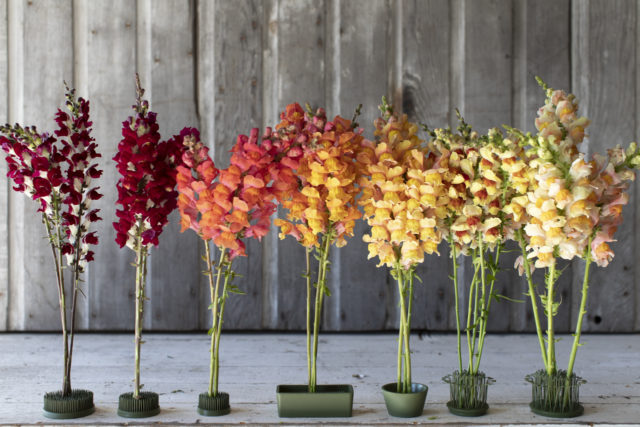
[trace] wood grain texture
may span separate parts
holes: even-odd
[[[391,96],[388,74],[393,67],[393,38],[390,38],[392,22],[391,5],[385,0],[330,1],[327,7],[327,46],[325,78],[328,113],[330,117],[338,114],[350,119],[359,104],[363,104],[362,113],[357,122],[365,129],[365,137],[372,138],[373,120],[380,115],[377,107],[383,95]],[[333,249],[331,272],[331,297],[326,299],[325,316],[328,330],[375,330],[384,328],[388,315],[384,308],[387,300],[396,301],[395,288],[387,289],[388,268],[376,268],[377,259],[367,260],[367,245],[362,239],[363,234],[369,233],[369,228],[364,221],[357,221],[354,233],[345,247]],[[395,323],[395,305],[390,317]]]
[[[520,0],[514,3],[514,20],[513,29],[514,37],[513,125],[527,132],[535,132],[534,120],[538,109],[544,104],[545,94],[535,80],[535,76],[539,76],[553,88],[571,89],[571,72],[570,68],[571,56],[571,35],[568,23],[571,18],[571,8],[569,0],[552,0],[534,1]],[[524,295],[528,287],[525,279],[511,273],[513,291],[512,296],[525,302],[518,304],[511,304],[509,323],[509,331],[535,331],[530,298]],[[558,297],[562,302],[560,311],[555,321],[556,331],[565,332],[569,331],[571,310],[572,264],[561,259],[560,268],[564,270],[557,284]],[[544,278],[543,271],[537,271],[534,277],[540,293],[544,288]],[[513,263],[511,259],[503,266],[513,271]],[[513,249],[519,251],[518,245],[511,245]]]
[[[450,20],[452,3],[446,0],[412,1],[403,2],[402,11],[403,15],[402,110],[411,120],[426,124],[431,128],[449,126],[449,114],[452,107],[450,94],[451,74],[450,62],[452,53],[451,46],[452,41]],[[415,282],[415,308],[412,317],[413,329],[436,330],[448,330],[455,328],[454,289],[449,276],[452,272],[452,262],[447,244],[443,242],[439,247],[440,256],[435,254],[425,257],[425,261],[416,270],[423,283]],[[423,134],[423,138],[429,137]]]
[[[161,135],[165,141],[179,132],[183,127],[197,127],[195,80],[195,49],[193,36],[195,29],[195,3],[177,0],[158,2],[151,2],[149,21],[151,25],[150,33],[151,39],[150,52],[138,52],[138,57],[151,58],[150,71],[151,80],[145,85],[150,91],[152,111],[157,112]],[[199,328],[199,287],[202,267],[199,255],[199,239],[192,231],[180,233],[180,220],[178,211],[174,211],[169,217],[169,221],[160,237],[160,245],[151,250],[148,277],[151,323],[150,328],[157,330],[193,330]]]
[[[9,193],[10,189],[9,180],[6,176],[7,170],[7,164],[3,159],[5,154],[0,152],[0,271],[0,330],[6,330],[8,325],[8,295],[10,287],[9,279],[9,264],[10,260],[9,251]],[[0,1],[0,99],[8,100],[8,34],[7,1]],[[7,102],[0,103],[0,122],[4,123],[8,121],[8,113]]]
[[[634,263],[634,277],[635,279],[633,285],[635,289],[635,320],[634,331],[640,331],[640,315],[637,310],[640,309],[640,275],[638,270],[638,266]],[[640,199],[640,186],[636,184],[635,186],[635,193],[636,201],[635,205],[636,213],[634,220],[635,248],[640,248],[640,233],[637,232],[640,230],[640,215],[638,214],[640,207],[638,207]],[[636,48],[636,67],[636,78],[635,97],[637,101],[640,97],[640,53],[639,55]],[[635,42],[636,46],[640,45],[640,2],[636,2],[636,14],[635,18],[636,22],[636,37]],[[636,117],[635,130],[635,141],[640,140],[640,121]],[[636,110],[638,107],[638,102],[636,101]]]
[[[135,100],[133,73],[139,72],[165,139],[186,126],[198,126],[219,167],[228,166],[229,151],[238,134],[278,123],[280,111],[291,101],[326,107],[328,114],[350,117],[357,103],[365,104],[360,122],[369,138],[380,97],[385,94],[411,118],[433,127],[456,125],[454,106],[478,132],[507,123],[530,131],[543,95],[532,76],[539,75],[551,86],[574,92],[581,102],[581,112],[593,120],[584,147],[591,154],[640,137],[637,100],[640,95],[640,18],[639,1],[501,0],[320,0],[167,0],[32,0],[0,0],[0,83],[0,96],[8,101],[0,106],[0,121],[11,120],[53,131],[53,113],[63,103],[64,79],[91,101],[94,134],[103,155],[100,164],[106,170],[99,184],[106,196],[97,203],[104,220],[97,226],[101,242],[86,275],[85,294],[79,309],[79,328],[94,330],[129,330],[133,327],[133,252],[116,248],[114,229],[117,173],[112,160],[120,137],[120,127]],[[0,166],[0,330],[57,330],[59,322],[51,256],[43,242],[44,229],[31,201],[9,189],[4,161]],[[237,283],[248,295],[232,297],[228,302],[225,329],[304,330],[304,249],[291,238],[280,242],[276,228],[261,242],[247,241],[249,257],[235,260]],[[153,254],[149,276],[150,301],[145,314],[145,328],[163,330],[207,329],[210,322],[208,288],[201,273],[203,245],[192,231],[179,234],[178,215],[174,214]],[[367,225],[360,221],[347,247],[333,251],[329,285],[334,295],[326,300],[323,330],[394,330],[397,325],[397,289],[386,270],[367,260],[366,246],[361,239]],[[586,331],[640,331],[640,274],[636,274],[638,184],[634,186],[614,248],[617,256],[608,268],[593,270]],[[441,256],[428,256],[417,272],[426,283],[417,284],[413,327],[422,330],[455,330],[453,291],[449,279],[451,263],[445,244],[440,245]],[[566,262],[558,287],[562,305],[555,325],[559,332],[567,331],[576,320],[583,265]],[[530,303],[518,304],[504,301],[492,304],[490,331],[533,331]],[[504,254],[496,292],[522,300],[525,283],[512,269],[516,254]],[[470,261],[464,260],[459,272],[465,280]],[[542,270],[534,277],[542,287]]]
[[[21,62],[23,76],[15,84],[22,84],[23,100],[15,98],[13,108],[13,118],[29,125],[36,125],[40,132],[53,132],[55,125],[53,118],[57,108],[64,105],[64,80],[72,81],[72,49],[68,48],[53,52],[48,42],[53,39],[61,46],[72,46],[71,1],[40,0],[24,3],[22,11],[23,39],[21,58],[14,58]],[[15,242],[11,250],[13,256],[10,268],[11,285],[10,320],[12,329],[55,330],[60,327],[60,317],[57,288],[55,284],[54,265],[40,214],[36,212],[38,206],[21,194],[12,194],[10,205],[19,198],[12,219],[17,219],[17,225],[11,233],[10,239]]]
[[[635,130],[638,114],[637,103],[633,96],[621,95],[627,93],[636,94],[637,72],[635,68],[637,17],[637,3],[622,1],[575,2],[573,9],[573,21],[581,27],[571,26],[574,30],[572,39],[578,43],[574,52],[574,78],[573,91],[581,102],[581,113],[591,119],[591,125],[587,128],[588,138],[582,151],[605,154],[607,149],[619,145],[625,145],[636,138]],[[616,234],[617,242],[611,245],[616,257],[606,269],[596,268],[591,271],[586,321],[583,329],[591,331],[630,331],[634,329],[636,307],[633,287],[635,270],[637,266],[634,220],[636,213],[636,198],[633,186],[630,191],[630,202],[622,211],[626,220],[618,229]],[[579,303],[584,267],[581,261],[574,264],[572,325],[575,325],[579,309]],[[611,25],[614,21],[617,31],[611,31]]]
[[[462,42],[463,62],[461,74],[463,79],[460,110],[466,121],[478,132],[485,133],[487,129],[511,122],[512,104],[512,61],[513,51],[512,28],[512,10],[513,4],[509,1],[482,0],[475,2],[463,2],[461,12],[463,29]],[[508,329],[508,321],[511,303],[501,299],[501,302],[492,301],[488,327],[490,331]],[[497,294],[511,297],[515,294],[511,276],[516,276],[512,271],[504,270],[498,276],[493,290]],[[502,265],[513,265],[513,256],[501,255]],[[465,259],[465,272],[471,272],[469,260]],[[468,282],[471,274],[463,274],[464,279]],[[463,306],[467,306],[466,297]],[[468,284],[464,293],[467,294]]]
[[[115,215],[117,195],[115,183],[120,178],[112,158],[116,154],[118,143],[121,139],[121,124],[132,112],[131,106],[135,104],[136,30],[136,14],[131,2],[126,0],[115,1],[101,0],[91,2],[91,12],[87,18],[87,31],[86,38],[89,68],[87,85],[88,97],[91,103],[94,126],[94,136],[98,142],[101,154],[100,165],[104,172],[100,180],[101,189],[104,195],[96,204],[103,219],[97,226],[100,243],[96,249],[96,261],[89,267],[90,301],[90,328],[98,330],[133,330],[134,310],[134,285],[135,269],[131,264],[134,260],[133,251],[125,247],[120,249],[115,242],[115,231],[112,224],[116,219]]]
[[[252,128],[261,128],[262,124],[262,45],[264,28],[263,15],[263,1],[242,1],[224,0],[215,2],[215,16],[213,45],[207,46],[216,58],[224,58],[213,63],[215,76],[212,117],[201,116],[201,126],[211,120],[215,123],[212,142],[215,148],[215,163],[220,168],[228,168],[231,155],[230,151],[240,134],[249,135]],[[247,257],[238,257],[233,262],[233,270],[241,276],[235,279],[235,283],[246,295],[232,295],[227,302],[225,310],[225,328],[238,329],[260,329],[262,325],[263,288],[262,284],[262,242],[252,238],[245,238]],[[201,308],[205,310],[209,304],[209,297],[201,300]],[[206,324],[210,325],[211,321],[208,315]],[[203,285],[208,289],[208,284]]]
[[[264,113],[266,123],[278,123],[279,111],[283,111],[287,104],[298,102],[303,105],[307,102],[314,107],[325,105],[325,1],[306,1],[282,0],[270,3],[267,38],[266,42],[270,49],[270,56],[266,58],[266,67],[272,67],[276,74],[269,77],[276,77],[269,82],[273,87],[272,92],[267,92],[274,97],[267,100],[269,104]],[[290,237],[277,243],[277,247],[267,246],[270,254],[267,262],[277,263],[275,277],[268,275],[267,289],[271,292],[270,306],[275,322],[271,327],[277,329],[304,329],[305,321],[306,291],[304,279],[300,276],[304,273],[305,258],[304,248]],[[333,290],[338,284],[328,283],[329,288]],[[270,239],[276,239],[278,234],[273,234]],[[273,288],[277,282],[277,293]],[[283,215],[280,209],[277,215]]]
[[[306,365],[303,334],[230,334],[223,334],[221,355],[220,389],[230,394],[232,411],[222,419],[205,419],[196,412],[198,394],[206,390],[208,374],[208,357],[195,357],[207,353],[208,337],[203,334],[147,334],[144,349],[147,353],[141,370],[147,387],[160,394],[161,413],[153,419],[153,423],[188,425],[222,422],[226,425],[278,426],[289,423],[277,416],[275,385],[281,383],[300,383],[304,378]],[[380,391],[382,381],[393,381],[395,374],[395,334],[327,334],[323,339],[324,349],[321,359],[331,364],[331,368],[319,371],[322,383],[346,383],[354,385],[353,417],[340,419],[340,425],[378,426],[424,425],[457,426],[467,422],[449,412],[445,404],[449,397],[449,386],[439,379],[450,369],[450,350],[455,347],[455,335],[411,336],[414,379],[429,386],[428,402],[421,417],[409,420],[401,420],[388,415]],[[628,373],[640,370],[640,341],[629,339],[629,335],[587,335],[584,339],[591,351],[581,354],[579,373],[589,381],[579,392],[586,411],[578,422],[593,424],[637,425],[639,397],[635,376]],[[35,425],[45,421],[38,408],[42,403],[42,392],[55,388],[59,379],[56,359],[49,356],[49,351],[58,347],[58,337],[53,334],[1,334],[0,347],[13,349],[0,357],[0,373],[6,394],[0,403],[0,419],[11,425]],[[537,344],[529,335],[501,335],[493,337],[496,344],[487,348],[483,365],[496,382],[489,390],[490,412],[475,422],[491,425],[549,425],[549,421],[533,414],[528,407],[532,388],[522,379],[538,361]],[[129,334],[82,334],[74,358],[74,385],[93,389],[96,411],[81,422],[94,425],[120,425],[124,420],[117,416],[117,396],[129,387],[130,371],[122,368],[131,362]],[[307,425],[333,425],[326,418],[306,418],[288,422]],[[569,350],[570,336],[564,335],[558,349],[564,353]],[[601,364],[605,359],[607,368],[587,369]],[[35,365],[39,368],[37,376],[33,373]]]

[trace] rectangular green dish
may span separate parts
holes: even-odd
[[[353,387],[349,385],[336,384],[338,385],[317,385],[317,391],[313,393],[309,392],[307,385],[277,385],[278,416],[285,418],[308,418],[331,417],[352,417],[353,391]]]

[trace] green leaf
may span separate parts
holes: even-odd
[[[324,285],[322,289],[325,295],[325,296],[330,297],[331,295],[331,294],[328,287]]]
[[[523,303],[526,301],[508,297],[500,294],[495,293],[491,295],[496,301],[505,300],[512,302],[519,303]]]
[[[242,291],[239,287],[235,285],[228,286],[228,288],[229,292],[234,294],[245,295],[246,293]]]
[[[213,327],[212,329],[211,327],[208,331],[208,335],[212,335],[214,331]]]

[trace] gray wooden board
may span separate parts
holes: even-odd
[[[161,414],[148,421],[178,424],[216,421],[228,424],[326,424],[328,419],[281,419],[277,417],[275,387],[282,383],[301,383],[306,369],[303,334],[228,334],[223,336],[224,348],[221,354],[220,388],[231,395],[232,413],[222,419],[211,420],[196,414],[197,395],[206,390],[208,375],[208,341],[206,336],[187,334],[148,334],[142,351],[146,355],[141,369],[147,388],[160,394]],[[395,334],[328,334],[322,337],[321,383],[346,383],[355,386],[353,418],[333,420],[339,425],[404,425],[417,423],[459,424],[461,419],[448,413],[445,403],[449,398],[449,387],[439,379],[450,370],[451,355],[455,350],[455,335],[412,336],[414,378],[430,388],[424,413],[420,418],[404,419],[388,417],[379,387],[395,377]],[[584,348],[576,368],[589,382],[581,387],[581,400],[586,409],[583,417],[560,422],[575,425],[579,423],[609,424],[636,423],[640,401],[640,383],[638,353],[640,346],[636,335],[586,335]],[[55,388],[58,383],[58,367],[61,362],[57,357],[59,334],[1,334],[0,347],[14,350],[0,360],[0,376],[5,379],[5,393],[0,402],[0,422],[15,424],[52,423],[41,415],[42,394]],[[548,424],[551,420],[531,414],[528,406],[531,388],[522,378],[540,365],[536,337],[529,335],[491,335],[484,363],[485,371],[497,380],[489,389],[490,414],[473,421],[481,425]],[[80,334],[77,339],[75,383],[94,392],[97,411],[89,417],[64,423],[101,423],[120,424],[127,421],[116,416],[117,396],[130,387],[131,372],[129,365],[132,358],[129,334]],[[570,348],[570,336],[561,335],[558,350],[562,361]]]
[[[253,127],[260,128],[262,123],[262,68],[263,12],[263,3],[259,1],[234,1],[226,0],[215,3],[215,22],[212,28],[208,27],[200,28],[203,32],[214,31],[213,44],[201,47],[212,51],[216,59],[214,66],[214,97],[211,99],[214,117],[201,116],[201,126],[212,120],[215,124],[213,141],[215,148],[215,162],[218,168],[228,168],[230,159],[231,151],[239,134],[248,135]],[[237,257],[233,262],[233,270],[241,276],[236,278],[234,283],[247,295],[232,295],[227,302],[225,310],[225,328],[246,329],[260,329],[262,325],[262,242],[252,238],[245,238],[247,257]],[[208,281],[203,279],[203,285],[208,295],[201,302],[201,310],[206,310],[209,305]],[[211,320],[208,314],[205,327],[209,327]],[[264,129],[260,129],[261,135]]]
[[[512,12],[513,4],[509,1],[480,1],[478,2],[464,2],[462,15],[464,28],[457,29],[463,32],[463,74],[464,78],[461,111],[466,120],[478,132],[485,133],[488,128],[499,127],[504,123],[511,123],[512,103],[511,95],[512,85],[512,58],[513,54],[512,33]],[[488,327],[490,331],[508,329],[508,322],[511,303],[502,300],[498,302],[492,300]],[[497,276],[494,293],[511,297],[514,293],[514,280],[518,275],[511,269],[506,269]],[[514,254],[502,254],[501,259],[502,265],[513,265]],[[463,277],[468,282],[473,274],[466,258],[465,260],[466,273]],[[465,294],[468,294],[468,284],[465,285]]]
[[[638,206],[640,199],[640,186],[636,184],[635,186],[636,207],[636,216],[634,219],[635,248],[640,248],[640,233],[636,232],[640,229],[640,215],[637,214],[639,208]],[[633,286],[635,287],[635,310],[640,309],[640,274],[637,274],[638,267],[634,263],[634,270],[635,270]],[[636,71],[635,96],[637,100],[640,96],[640,70],[640,55],[639,56],[636,51]],[[636,14],[636,37],[635,41],[636,45],[640,44],[640,31],[637,26],[640,25],[640,7],[637,7]],[[635,141],[640,140],[640,120],[636,119],[635,128]],[[640,330],[640,316],[636,312],[634,331]]]
[[[365,136],[372,139],[373,120],[380,115],[377,107],[383,95],[390,94],[387,73],[392,67],[392,41],[388,37],[391,25],[390,6],[386,0],[334,1],[327,6],[327,42],[325,79],[326,83],[328,112],[332,118],[338,114],[350,120],[358,104],[363,104],[362,115],[357,119],[360,126],[366,129]],[[358,220],[354,231],[354,236],[348,239],[345,247],[334,250],[332,269],[330,277],[334,280],[331,284],[332,296],[326,300],[325,315],[328,330],[376,330],[384,328],[386,319],[385,300],[390,299],[395,300],[394,295],[387,292],[387,267],[376,268],[378,258],[368,260],[368,246],[361,237],[370,230],[364,221]]]
[[[427,125],[431,128],[447,126],[451,107],[450,86],[451,25],[450,16],[452,6],[450,2],[441,0],[424,1],[405,1],[402,6],[402,93],[402,112],[409,115],[410,120]],[[424,263],[418,266],[416,271],[422,282],[415,282],[415,301],[412,325],[413,329],[440,330],[449,330],[456,327],[454,304],[454,288],[449,276],[452,272],[452,262],[447,244],[443,242],[439,246],[440,255],[426,255]],[[421,136],[424,140],[430,137],[422,132]]]
[[[269,4],[275,19],[269,21],[268,38],[276,40],[266,41],[270,46],[275,41],[275,50],[267,60],[276,62],[264,65],[274,67],[277,71],[277,77],[269,83],[274,86],[270,109],[265,114],[265,121],[277,123],[280,111],[284,111],[286,105],[298,101],[302,106],[307,102],[314,107],[325,106],[324,86],[325,82],[325,2],[308,0],[303,1],[281,0]],[[276,253],[271,255],[277,263],[277,293],[270,302],[271,308],[276,310],[277,321],[273,327],[277,329],[292,329],[299,330],[305,327],[306,288],[304,279],[300,276],[304,273],[305,257],[305,250],[294,238],[289,237],[278,243]],[[328,287],[333,290],[341,284],[328,282]],[[329,111],[327,115],[332,118],[335,113]],[[281,208],[277,215],[284,217]]]
[[[581,111],[593,120],[585,146],[592,153],[637,139],[637,112],[633,95],[638,95],[638,3],[618,1],[448,1],[440,0],[391,2],[257,0],[188,2],[51,0],[0,2],[0,79],[6,79],[6,118],[52,130],[54,109],[62,104],[64,78],[91,101],[94,134],[100,146],[105,173],[99,184],[106,197],[95,204],[102,209],[96,261],[90,265],[85,288],[89,301],[81,300],[78,326],[95,330],[132,329],[133,257],[130,249],[118,249],[114,243],[115,170],[112,160],[120,135],[120,123],[129,115],[135,99],[132,75],[140,71],[165,138],[185,125],[199,125],[205,140],[215,148],[217,162],[226,167],[229,149],[238,133],[247,133],[253,126],[277,124],[279,112],[291,101],[326,106],[330,116],[339,113],[348,118],[357,102],[366,104],[360,121],[369,135],[378,99],[384,91],[415,120],[442,127],[457,106],[478,131],[507,122],[531,131],[536,110],[544,99],[532,76],[541,75],[551,86],[573,91],[581,101]],[[41,238],[45,233],[31,201],[9,189],[1,163],[0,174],[0,244],[0,329],[57,330],[59,319],[51,256]],[[226,328],[304,329],[304,251],[292,238],[279,242],[275,227],[262,243],[248,242],[249,258],[236,260],[238,283],[249,295],[229,299]],[[174,213],[150,268],[150,303],[144,327],[182,329],[208,328],[208,291],[200,273],[202,246],[192,232],[181,233]],[[360,239],[367,226],[359,222],[347,247],[333,253],[330,286],[335,296],[326,300],[324,329],[396,329],[395,284],[371,261],[366,261],[366,246]],[[636,196],[623,211],[626,221],[617,233],[616,258],[607,269],[594,269],[586,329],[600,331],[640,329],[640,317],[636,312],[640,294],[633,256],[637,236],[634,225]],[[454,329],[449,255],[441,244],[441,257],[428,256],[418,273],[429,282],[417,287],[414,328],[431,330]],[[557,331],[567,331],[577,316],[582,267],[578,261],[568,266],[557,286],[563,303],[556,321]],[[502,302],[492,307],[490,330],[533,330],[530,305]],[[497,292],[521,299],[525,282],[511,270],[514,254],[504,256]]]
[[[149,90],[152,110],[157,112],[161,135],[165,141],[187,126],[196,127],[196,97],[194,76],[195,58],[194,34],[195,14],[194,4],[178,0],[152,2],[149,19],[151,23],[151,52],[138,52],[138,56],[151,59],[150,70],[151,80],[145,84]],[[161,236],[159,246],[152,249],[148,277],[151,319],[151,328],[158,330],[191,330],[199,328],[199,286],[201,266],[198,248],[198,237],[192,232],[180,233],[180,215],[175,210],[170,216]]]
[[[545,94],[535,80],[535,76],[540,76],[552,87],[570,91],[571,85],[570,62],[571,58],[570,8],[570,2],[566,0],[555,0],[531,1],[521,0],[514,3],[514,70],[513,125],[527,132],[535,132],[534,122],[538,109],[544,104]],[[528,289],[525,278],[514,279],[514,294],[516,298],[525,300],[524,304],[513,304],[510,319],[510,331],[535,331],[530,299],[522,294]],[[572,263],[562,262],[561,267],[564,271],[557,284],[558,295],[563,301],[556,322],[556,329],[559,333],[568,331],[571,302]],[[536,276],[536,282],[543,286],[543,277],[540,271]],[[505,268],[513,268],[513,263],[505,264]]]
[[[121,123],[133,112],[131,108],[135,101],[136,16],[128,0],[113,1],[101,0],[93,2],[87,20],[87,33],[86,38],[89,68],[88,79],[88,97],[91,103],[95,137],[102,155],[100,165],[104,172],[100,180],[101,191],[105,196],[95,204],[101,210],[100,215],[103,219],[97,226],[100,243],[96,249],[96,260],[89,266],[90,306],[91,317],[89,324],[89,329],[110,330],[132,330],[134,323],[134,288],[135,268],[130,264],[135,261],[133,251],[126,247],[120,249],[115,242],[116,234],[112,224],[116,219],[115,215],[117,195],[115,184],[120,177],[112,158],[116,154],[118,143],[121,139]]]
[[[636,122],[638,115],[637,106],[633,97],[617,95],[627,92],[635,93],[634,86],[638,80],[634,60],[637,25],[636,20],[636,3],[621,1],[595,1],[573,5],[574,19],[580,24],[587,26],[574,29],[573,40],[582,39],[574,52],[575,67],[573,91],[582,102],[582,113],[592,121],[587,130],[588,138],[585,144],[588,152],[606,154],[606,150],[619,144],[625,146],[636,137],[634,127],[626,124]],[[610,330],[629,331],[634,329],[635,300],[633,291],[634,271],[637,267],[637,256],[635,246],[635,230],[633,221],[636,204],[635,191],[632,185],[630,192],[630,201],[622,213],[627,220],[618,229],[616,235],[617,242],[610,245],[616,256],[607,268],[593,268],[590,274],[590,284],[586,318],[583,328],[590,331],[606,331]],[[575,325],[579,310],[584,264],[578,260],[574,265],[572,307],[572,325]],[[614,22],[619,31],[610,31],[610,22]]]
[[[52,51],[47,41],[53,39],[62,46],[72,46],[71,1],[40,0],[24,3],[24,29],[23,77],[24,104],[16,106],[23,110],[23,125],[36,125],[41,132],[53,133],[57,126],[53,119],[58,107],[64,107],[64,86],[63,81],[72,82],[73,75],[72,49]],[[45,330],[60,328],[60,315],[54,265],[44,226],[36,203],[21,194],[16,195],[23,198],[22,226],[9,236],[13,239],[22,240],[22,252],[13,254],[10,276],[15,280],[11,290],[16,292],[11,298],[22,298],[24,302],[22,310],[16,314],[13,304],[10,309],[16,322],[13,326],[18,329]],[[68,296],[70,287],[66,286]],[[67,300],[70,307],[70,297]]]
[[[9,224],[9,200],[8,196],[10,189],[9,179],[6,177],[7,169],[7,165],[4,159],[4,151],[0,155],[0,330],[6,330],[8,325],[8,293],[10,288],[9,281],[9,242],[8,238]],[[8,100],[8,38],[7,1],[5,0],[0,2],[0,83],[0,99]],[[8,122],[8,114],[7,103],[0,104],[0,122]]]

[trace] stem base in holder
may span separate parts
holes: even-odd
[[[210,396],[207,392],[199,394],[199,401],[197,411],[200,415],[207,416],[222,416],[230,413],[229,394],[224,392],[221,392],[214,396]]]
[[[450,401],[446,404],[450,412],[456,415],[471,417],[480,416],[486,414],[488,410],[487,398],[488,386],[496,381],[492,378],[486,376],[482,371],[472,375],[464,369],[461,374],[457,369],[453,373],[443,377],[443,381],[450,384]]]
[[[559,371],[551,375],[544,370],[540,370],[525,377],[525,381],[532,383],[532,399],[530,406],[532,412],[542,416],[558,418],[571,418],[579,416],[583,414],[584,410],[583,406],[579,404],[579,386],[587,382],[573,373],[568,379],[565,371]]]
[[[158,394],[153,392],[140,392],[140,399],[135,399],[132,392],[124,393],[119,396],[118,415],[127,418],[145,418],[154,416],[160,413],[159,400]]]
[[[389,415],[396,417],[407,418],[411,418],[421,416],[424,410],[425,402],[428,391],[427,385],[412,382],[410,392],[405,393],[397,392],[397,382],[385,384],[382,389],[385,404]]]

